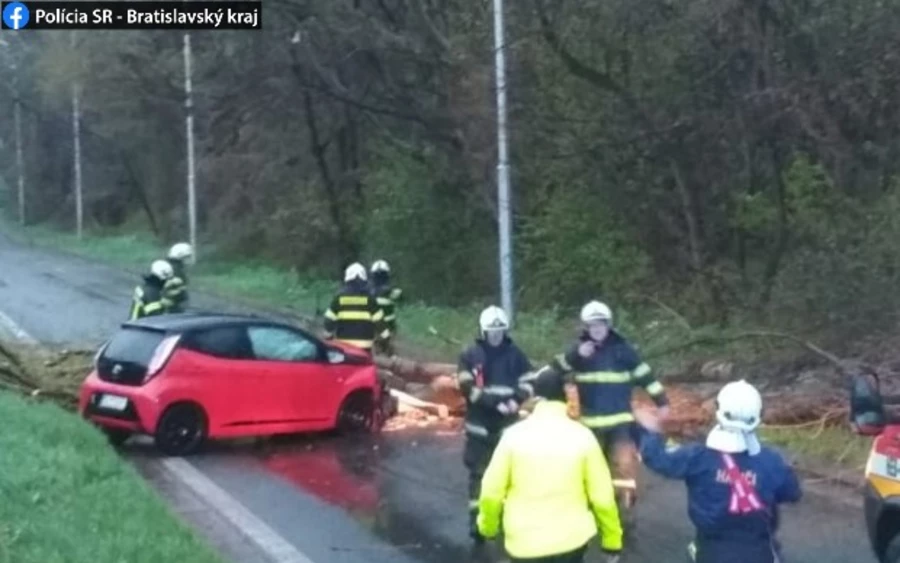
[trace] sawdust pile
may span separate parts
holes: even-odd
[[[841,390],[826,386],[810,387],[787,385],[780,388],[770,386],[764,393],[764,422],[771,426],[803,426],[813,424],[835,424],[845,420],[848,412],[846,394]],[[423,400],[445,405],[457,416],[464,414],[465,404],[456,386],[453,374],[455,367],[451,364],[423,363],[401,358],[378,358],[378,365],[406,384],[406,391]],[[679,384],[665,381],[672,412],[666,430],[671,433],[687,436],[701,434],[713,422],[715,410],[715,394],[724,382],[718,378],[697,377],[706,384]],[[394,425],[419,426],[428,425],[430,420],[427,414],[406,413],[407,420],[397,420]],[[577,417],[577,396],[569,391],[570,416]],[[634,404],[638,406],[652,404],[644,393],[636,393]]]

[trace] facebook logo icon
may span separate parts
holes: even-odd
[[[22,29],[26,27],[30,19],[30,12],[26,5],[20,2],[14,2],[5,5],[2,14],[2,20],[6,28],[16,30]]]

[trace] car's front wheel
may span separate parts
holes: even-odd
[[[185,456],[196,452],[203,444],[207,436],[207,419],[205,414],[199,406],[193,404],[181,403],[168,407],[159,420],[154,437],[157,448],[168,456]]]
[[[337,420],[337,426],[339,431],[344,432],[357,432],[371,430],[374,426],[375,411],[372,396],[369,392],[355,392],[346,397],[339,410]]]

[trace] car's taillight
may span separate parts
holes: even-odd
[[[172,354],[180,338],[180,335],[173,335],[167,337],[160,342],[156,348],[147,368],[147,372],[144,378],[144,383],[150,380],[161,371]]]

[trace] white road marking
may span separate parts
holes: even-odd
[[[0,312],[0,328],[4,329],[8,332],[15,338],[29,345],[37,345],[38,341],[20,326],[11,318],[1,311]]]
[[[171,473],[190,488],[230,522],[244,533],[268,556],[276,563],[314,563],[311,559],[299,551],[289,542],[257,517],[237,500],[186,461],[179,458],[165,458],[161,463]]]
[[[162,465],[179,480],[189,487],[209,505],[244,533],[275,563],[315,563],[257,517],[253,514],[236,499],[187,462],[178,458],[168,458],[162,461]],[[40,342],[31,335],[6,314],[0,311],[0,327],[13,335],[17,339],[32,346]]]

